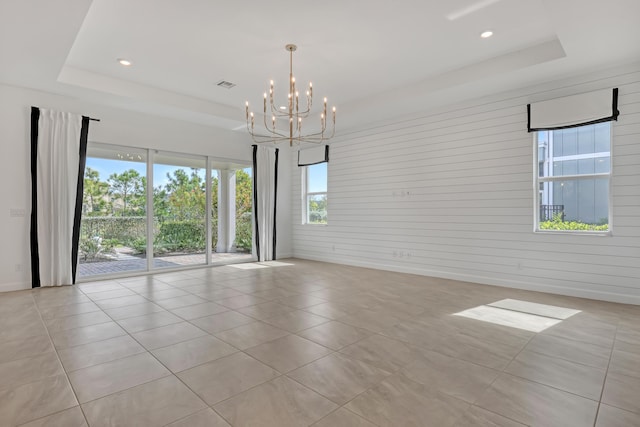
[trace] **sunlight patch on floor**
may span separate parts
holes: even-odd
[[[244,263],[238,264],[231,264],[227,266],[231,267],[244,270],[260,269],[274,267],[291,266],[295,264],[276,261],[267,261],[265,262]]]
[[[483,305],[456,313],[454,315],[496,324],[525,330],[537,333],[557,324],[581,311],[567,308],[510,299],[506,299],[486,305]]]
[[[580,312],[581,311],[568,308],[555,306],[524,301],[511,299],[505,299],[487,305],[491,306],[541,316],[564,320]]]
[[[295,265],[293,263],[289,263],[278,261],[267,261],[265,262],[261,262],[260,264],[272,267],[289,266]]]
[[[241,263],[237,264],[231,264],[227,266],[230,267],[243,270],[251,270],[256,269],[269,268],[269,266],[258,264],[260,263]]]

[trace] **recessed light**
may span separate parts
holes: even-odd
[[[121,58],[117,58],[119,59],[117,60],[120,65],[125,66],[127,67],[132,65],[132,62],[126,59]]]
[[[280,110],[285,110],[288,108],[285,106],[280,106],[280,108],[279,106]]]
[[[488,30],[483,32],[480,35],[481,38],[488,38],[492,36],[493,35],[493,31]]]

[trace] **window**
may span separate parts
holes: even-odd
[[[304,201],[304,207],[303,222],[307,224],[327,224],[327,162],[304,167],[303,177]]]
[[[537,209],[536,216],[537,222],[536,231],[605,232],[610,231],[610,215],[611,127],[610,122],[596,124],[558,130],[538,131],[535,138],[537,158],[536,186]]]

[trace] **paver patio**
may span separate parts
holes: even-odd
[[[108,275],[126,272],[145,271],[147,267],[147,259],[135,256],[119,254],[117,259],[105,261],[84,263],[80,263],[78,268],[79,278],[84,278],[99,275]],[[154,258],[154,268],[173,268],[185,266],[204,265],[206,261],[205,254],[202,253],[198,254],[187,254],[160,256]],[[253,260],[252,255],[245,253],[212,253],[212,265],[242,262],[249,262]]]

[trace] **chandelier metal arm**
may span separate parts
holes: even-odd
[[[254,130],[248,128],[249,132],[252,136],[263,137],[267,138],[271,138],[274,136],[270,136],[275,135],[278,137],[284,137],[288,138],[290,136],[283,133],[278,132],[276,129],[269,129],[269,128],[266,123],[266,118],[265,121],[265,130],[270,133],[271,135],[264,135],[258,134],[253,131]]]

